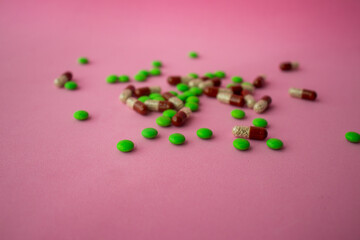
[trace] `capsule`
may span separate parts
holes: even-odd
[[[64,73],[60,76],[54,80],[54,85],[60,88],[64,87],[65,83],[72,80],[72,73],[68,71]]]
[[[169,76],[167,80],[170,85],[176,85],[180,83],[188,84],[190,81],[194,79],[195,78],[193,78],[189,76],[182,76],[184,77],[178,76]]]
[[[144,87],[135,89],[134,94],[137,97],[145,96],[146,94],[146,96],[151,94],[152,93],[159,93],[161,92],[161,88],[158,86],[153,86],[149,87]]]
[[[251,109],[253,108],[256,102],[254,97],[249,91],[245,90],[242,91],[242,96],[244,97],[246,104],[247,107]]]
[[[121,102],[126,103],[126,100],[130,97],[131,97],[135,90],[135,87],[132,85],[128,85],[121,93],[119,97],[120,101],[123,101]]]
[[[171,102],[167,101],[163,101],[153,100],[150,99],[145,101],[145,104],[149,111],[153,111],[162,112],[168,109],[173,109],[174,107],[174,106]]]
[[[212,78],[214,79],[207,80],[199,83],[198,87],[202,89],[206,88],[207,87],[213,87],[213,86],[217,87],[221,85],[221,79],[219,78]]]
[[[268,108],[272,101],[271,97],[267,96],[265,96],[260,99],[260,100],[256,102],[253,108],[256,113],[261,113],[268,109]]]
[[[266,129],[265,128],[250,126],[234,126],[232,130],[233,135],[236,137],[250,139],[260,140],[264,140],[267,136],[268,134]]]
[[[148,109],[146,105],[140,101],[133,97],[129,97],[126,101],[126,105],[130,108],[134,110],[138,113],[142,115],[146,115],[148,113]]]
[[[183,107],[173,116],[171,120],[173,125],[176,126],[182,126],[185,122],[191,115],[191,109],[187,107]]]
[[[280,69],[283,71],[289,71],[296,70],[299,66],[300,65],[296,62],[284,62],[280,64]]]
[[[317,97],[317,93],[315,91],[304,89],[290,88],[289,91],[290,96],[297,98],[309,100],[314,101]]]
[[[253,92],[254,94],[254,86],[250,83],[242,83],[241,85],[244,90],[246,90],[252,94]]]
[[[177,110],[181,109],[184,105],[182,101],[171,93],[170,92],[166,92],[161,95],[165,98],[165,99],[173,104],[175,109]]]
[[[204,94],[210,97],[216,97],[218,93],[232,93],[236,95],[241,95],[242,91],[242,87],[240,86],[233,86],[229,88],[210,87],[205,88],[204,90]]]
[[[259,76],[256,78],[255,79],[253,82],[253,86],[256,88],[262,88],[264,86],[265,82],[265,75],[260,75],[262,76]]]
[[[245,102],[244,98],[242,96],[236,95],[232,93],[228,93],[224,92],[225,93],[221,93],[217,94],[217,97],[218,101],[235,106],[241,107],[244,106]]]
[[[198,87],[200,83],[201,83],[206,80],[210,79],[210,78],[205,76],[204,77],[196,78],[197,79],[192,79],[192,80],[188,82],[189,87]]]

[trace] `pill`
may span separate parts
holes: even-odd
[[[199,104],[199,100],[200,101],[198,97],[194,96],[189,96],[186,100],[186,102],[193,102]]]
[[[138,101],[140,101],[144,103],[146,102],[144,101],[151,99],[149,96],[142,96],[138,98]]]
[[[134,80],[140,82],[144,82],[146,80],[147,76],[146,75],[142,73],[139,73],[134,76]]]
[[[280,69],[283,71],[289,71],[296,70],[299,66],[300,65],[296,62],[284,62],[280,64]]]
[[[267,130],[264,128],[249,126],[234,126],[232,130],[233,135],[236,137],[251,139],[260,140],[264,140],[267,136]]]
[[[196,78],[198,78],[198,74],[194,73],[189,73],[188,76],[195,79]]]
[[[168,109],[173,109],[174,107],[174,106],[171,102],[167,101],[161,101],[149,99],[144,102],[149,111],[153,111],[162,112]]]
[[[152,128],[147,128],[143,129],[141,133],[144,138],[151,139],[155,138],[158,134],[158,131],[156,129]]]
[[[232,76],[232,82],[235,83],[242,83],[243,82],[243,78],[238,76],[234,76],[233,78]]]
[[[167,82],[171,85],[175,85],[174,86],[180,83],[188,84],[190,81],[194,79],[193,77],[189,76],[170,76],[167,78]]]
[[[183,83],[180,83],[176,85],[177,90],[181,92],[185,92],[185,91],[189,90],[189,86]]]
[[[267,96],[265,96],[260,99],[260,100],[256,102],[253,108],[256,113],[262,113],[267,110],[272,101],[271,97]]]
[[[128,140],[122,140],[117,143],[117,149],[122,152],[129,152],[133,150],[134,148],[134,143],[132,141]]]
[[[171,118],[170,118],[166,116],[160,116],[156,119],[156,123],[160,126],[163,127],[167,127],[171,125]]]
[[[204,94],[210,97],[216,97],[218,93],[232,93],[237,95],[241,95],[242,91],[242,87],[240,86],[233,86],[229,88],[210,87],[205,88],[204,90]]]
[[[250,146],[250,144],[248,140],[244,139],[240,139],[242,138],[238,139],[235,139],[233,142],[233,146],[237,149],[243,151],[248,150]]]
[[[215,78],[215,74],[210,72],[208,72],[203,75],[205,76],[211,79],[211,78]]]
[[[350,142],[355,143],[359,143],[360,141],[360,134],[356,132],[348,132],[345,134],[345,138]]]
[[[80,111],[77,111],[73,114],[74,118],[81,121],[86,120],[87,120],[89,116],[88,112],[87,112],[83,110],[78,110]]]
[[[125,75],[121,75],[120,77],[119,75],[119,81],[122,82],[129,82],[130,80],[129,76]]]
[[[126,105],[131,109],[135,110],[136,112],[140,114],[145,115],[148,113],[148,110],[145,104],[133,97],[129,97],[126,101]]]
[[[120,101],[124,103],[125,103],[128,98],[131,97],[135,90],[135,87],[132,85],[128,85],[121,93],[119,97]]]
[[[152,86],[148,87],[143,87],[135,89],[134,94],[137,97],[145,96],[146,94],[146,96],[151,94],[152,93],[159,93],[161,92],[161,88],[158,86]]]
[[[68,90],[74,90],[78,88],[77,82],[76,84],[74,81],[69,81],[65,83],[64,87]]]
[[[172,124],[175,126],[182,126],[185,122],[191,115],[191,109],[187,107],[183,107],[171,118]]]
[[[162,67],[162,62],[157,60],[152,62],[152,66],[158,68]]]
[[[314,101],[316,99],[317,95],[317,93],[315,91],[304,89],[290,88],[289,91],[290,96],[297,98],[309,100]]]
[[[60,88],[63,87],[64,87],[65,83],[72,80],[72,73],[68,71],[64,73],[60,76],[54,80],[54,85]]]
[[[174,106],[176,110],[177,110],[181,109],[184,105],[182,101],[177,97],[173,95],[173,94],[169,92],[166,92],[161,95],[168,101],[172,103],[173,103]]]
[[[190,51],[192,52],[189,52],[189,57],[192,58],[198,58],[198,53],[194,51]]]
[[[119,81],[119,77],[116,75],[110,75],[106,78],[106,82],[110,84],[111,84],[115,83]]]
[[[208,80],[211,78],[204,76],[206,77],[202,77],[190,80],[188,83],[189,87],[198,87],[198,85],[202,82],[206,80]]]
[[[265,82],[265,75],[261,75],[256,78],[255,79],[253,82],[253,86],[256,88],[262,88],[264,86]]]
[[[245,102],[244,98],[242,96],[236,95],[232,93],[228,93],[224,92],[225,93],[221,93],[217,94],[217,100],[223,103],[228,104],[235,106],[241,107],[244,106]]]
[[[262,118],[254,118],[252,122],[255,127],[260,127],[264,128],[267,127],[267,123],[268,124],[266,120]]]
[[[158,68],[154,68],[149,71],[150,75],[155,76],[160,76],[161,74],[161,70]]]
[[[246,104],[247,107],[251,109],[253,108],[256,102],[254,97],[249,91],[245,90],[242,91],[242,96],[244,97]]]
[[[171,143],[175,145],[180,145],[184,143],[185,141],[186,140],[184,135],[179,133],[173,133],[175,134],[171,134],[169,137],[170,144]]]
[[[163,113],[163,117],[164,116],[171,118],[177,113],[177,111],[173,109],[167,109],[169,110],[165,110]]]
[[[89,62],[89,60],[85,57],[81,57],[79,58],[78,59],[78,63],[84,65],[84,64],[88,64]]]
[[[245,82],[241,83],[241,85],[243,89],[249,91],[247,92],[253,93],[255,89],[253,85],[254,84],[252,84],[248,82]]]
[[[231,116],[234,118],[239,119],[243,119],[245,116],[245,112],[243,110],[237,109],[235,109],[231,111]]]
[[[188,97],[186,94],[179,94],[177,97],[183,102],[185,102]]]
[[[269,148],[274,150],[278,150],[282,148],[283,146],[283,142],[279,139],[273,138],[269,138],[271,139],[268,139],[266,143]]]
[[[192,87],[188,90],[193,93],[197,96],[198,96],[202,95],[203,91],[203,90],[197,87]]]
[[[213,134],[212,130],[211,130],[207,128],[201,128],[199,129],[198,129],[196,133],[199,138],[204,139],[209,139],[211,138]]]
[[[214,73],[215,77],[220,78],[225,78],[226,77],[226,73],[223,71],[217,71]]]
[[[150,74],[148,70],[141,70],[137,73],[140,74],[142,74],[146,76],[147,78]]]
[[[194,112],[198,110],[199,106],[199,104],[194,102],[187,102],[185,103],[185,107],[186,107],[190,108],[192,112]]]
[[[173,91],[168,91],[175,96],[179,95],[178,94],[177,92]]]
[[[162,97],[163,96],[159,93],[157,92],[153,92],[155,93],[150,93],[149,95],[150,99],[153,99],[158,97]]]
[[[214,79],[207,80],[200,83],[199,83],[198,87],[202,89],[205,89],[207,87],[214,87],[212,86],[219,87],[221,84],[221,79],[219,78],[212,78]]]

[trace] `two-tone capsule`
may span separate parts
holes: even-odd
[[[169,109],[173,109],[174,107],[173,103],[172,103],[168,101],[161,101],[149,99],[144,102],[149,111],[153,111],[162,112]]]
[[[204,90],[204,94],[210,97],[216,97],[218,93],[232,93],[237,95],[241,95],[242,91],[242,87],[240,86],[233,86],[229,88],[210,87],[205,88]]]
[[[54,80],[54,85],[60,88],[64,87],[65,83],[72,80],[72,76],[73,77],[71,72],[68,71],[64,73],[60,76]]]
[[[290,88],[289,91],[290,96],[297,98],[309,100],[314,101],[317,97],[317,93],[315,91],[304,89]]]
[[[182,126],[191,115],[191,109],[187,107],[183,107],[173,116],[171,120],[173,125],[176,126]]]
[[[121,102],[126,103],[126,100],[130,97],[131,97],[135,90],[135,87],[132,85],[128,85],[121,93],[119,97],[120,101],[123,101]]]
[[[256,102],[253,108],[256,113],[262,113],[267,110],[272,101],[271,97],[269,96],[265,96],[260,99],[260,100]]]
[[[132,109],[138,113],[142,115],[146,115],[148,112],[147,106],[145,104],[133,97],[129,97],[126,101],[126,105],[131,109]]]
[[[217,97],[218,101],[223,103],[228,104],[235,106],[242,107],[244,106],[245,102],[244,98],[242,96],[236,95],[232,93],[222,92],[224,93],[218,93],[216,97]]]
[[[200,83],[201,83],[211,78],[204,76],[204,77],[196,78],[197,79],[192,79],[192,80],[188,82],[189,87],[198,87]]]
[[[261,75],[256,78],[255,79],[253,82],[253,86],[256,88],[262,88],[264,86],[265,82],[265,75]]]
[[[252,94],[253,94],[255,89],[253,85],[254,84],[252,84],[248,82],[245,82],[241,84],[242,88],[245,90],[246,90]]]
[[[299,65],[297,62],[284,62],[280,64],[280,69],[283,71],[290,71],[298,69]]]
[[[198,87],[202,89],[206,88],[207,87],[217,87],[221,85],[221,79],[219,78],[214,78],[212,79],[211,79],[204,81],[200,83],[199,83]]]
[[[174,85],[174,86],[180,83],[188,84],[188,83],[195,78],[188,76],[169,76],[167,80],[170,85]]]
[[[147,96],[151,94],[152,93],[159,93],[161,92],[161,88],[158,86],[152,86],[148,87],[143,87],[135,89],[134,94],[136,97]]]
[[[256,102],[254,97],[249,91],[245,90],[242,91],[242,96],[244,97],[246,104],[247,107],[251,109],[253,108]]]
[[[236,137],[250,139],[260,140],[264,140],[267,136],[268,134],[266,129],[265,128],[250,126],[234,126],[232,130],[233,135]]]
[[[173,104],[176,110],[177,110],[181,109],[184,105],[183,101],[182,101],[177,97],[173,95],[173,94],[169,92],[166,92],[161,95],[165,98],[165,99]]]

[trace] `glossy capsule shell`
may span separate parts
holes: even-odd
[[[204,76],[204,77],[196,78],[197,79],[192,79],[192,80],[188,82],[189,87],[198,87],[200,83],[201,83],[211,78]]]
[[[255,88],[254,87],[252,84],[246,83],[242,83],[241,85],[243,89],[244,90],[245,90],[251,93],[251,94],[254,93]]]
[[[64,73],[60,76],[54,80],[54,85],[60,88],[64,87],[65,83],[72,80],[72,73],[68,71]]]
[[[174,106],[171,102],[167,101],[163,101],[153,100],[149,99],[144,102],[149,111],[163,112],[164,111],[169,109],[173,109],[174,107]]]
[[[187,107],[184,107],[178,111],[172,118],[171,121],[174,126],[182,126],[191,115],[191,109]]]
[[[236,137],[250,139],[260,140],[264,140],[267,136],[268,134],[266,129],[265,128],[250,126],[234,126],[232,130],[233,135]]]
[[[246,104],[247,107],[251,109],[253,108],[256,102],[255,98],[254,97],[249,91],[245,90],[242,91],[242,96],[244,97]]]
[[[146,115],[148,112],[147,106],[143,103],[139,101],[135,98],[133,97],[129,97],[126,101],[126,105],[131,109],[135,110],[138,113],[142,115]]]
[[[245,101],[243,97],[238,95],[236,95],[232,93],[219,93],[217,96],[218,101],[223,102],[221,103],[229,104],[234,106],[243,107],[245,103]]]
[[[165,99],[173,104],[175,109],[177,110],[181,109],[184,105],[183,101],[182,101],[177,97],[171,93],[170,92],[166,92],[161,95],[165,98]]]
[[[315,91],[304,89],[290,88],[289,91],[290,96],[295,97],[293,98],[297,98],[304,99],[314,101],[317,97],[317,93]]]
[[[161,88],[158,86],[153,86],[149,87],[143,87],[135,89],[134,94],[136,97],[147,96],[151,94],[152,93],[159,93],[161,92]]]
[[[279,65],[281,66],[279,66],[282,71],[291,71],[296,69],[300,66],[299,65],[297,62],[284,62]]]
[[[120,101],[124,103],[126,103],[126,100],[133,95],[134,91],[135,91],[135,87],[132,85],[128,85],[121,93],[119,97]]]
[[[208,87],[204,89],[204,94],[210,97],[216,97],[218,93],[232,93],[236,95],[241,95],[242,91],[242,87],[240,86],[232,86],[234,87],[226,88],[212,87]]]
[[[167,80],[170,85],[174,85],[174,86],[180,83],[188,84],[189,82],[190,81],[194,79],[193,77],[189,76],[169,76]]]
[[[255,79],[253,82],[253,86],[256,88],[262,88],[264,86],[265,82],[265,77],[266,76],[263,75],[259,76],[256,78]]]
[[[261,113],[267,110],[272,101],[271,97],[267,96],[265,96],[260,99],[260,100],[256,102],[253,108],[256,113]]]
[[[207,87],[213,87],[213,86],[217,87],[221,85],[221,79],[219,78],[212,78],[214,79],[207,80],[200,83],[199,83],[198,87],[202,89],[205,89]]]

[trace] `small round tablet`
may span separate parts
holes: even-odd
[[[86,57],[81,57],[79,58],[78,59],[78,63],[84,65],[84,64],[88,64],[89,61],[88,60]]]
[[[86,120],[87,120],[89,116],[88,112],[87,112],[83,110],[78,110],[80,111],[77,111],[73,114],[74,118],[81,121]]]
[[[233,140],[233,146],[237,149],[243,151],[248,150],[250,146],[250,144],[248,140],[240,138]]]
[[[348,132],[345,134],[345,138],[350,142],[355,143],[359,143],[360,141],[360,134],[356,132]]]
[[[69,81],[65,83],[64,87],[69,90],[73,90],[77,89],[78,86],[77,83],[76,83],[73,81]]]
[[[237,119],[243,119],[245,116],[245,112],[242,110],[239,109],[235,109],[231,111],[231,116]]]
[[[266,143],[269,148],[274,150],[278,150],[282,148],[283,146],[283,142],[279,139],[273,138],[269,138],[271,139],[268,139]]]
[[[106,79],[107,83],[111,84],[114,83],[118,82],[119,81],[119,77],[116,75],[109,75]]]
[[[163,116],[171,118],[177,113],[177,111],[173,109],[168,109],[163,112]]]
[[[122,140],[118,142],[117,145],[118,150],[122,152],[129,152],[133,150],[134,148],[134,143],[132,141],[128,140]]]
[[[185,136],[179,133],[175,133],[173,134],[172,134],[169,136],[169,140],[172,144],[179,145],[183,144],[185,141]]]
[[[171,118],[164,116],[160,116],[156,119],[156,123],[160,126],[163,127],[167,127],[171,125]]]
[[[202,139],[210,139],[212,137],[213,133],[210,129],[206,128],[201,128],[196,131],[198,132],[196,132],[198,137]]]
[[[252,122],[254,126],[259,127],[263,127],[263,128],[267,127],[268,123],[267,122],[264,118],[257,118],[253,119],[253,122]]]
[[[153,139],[154,138],[158,135],[158,131],[156,129],[152,128],[146,128],[144,129],[143,129],[141,133],[143,137],[150,139]]]

